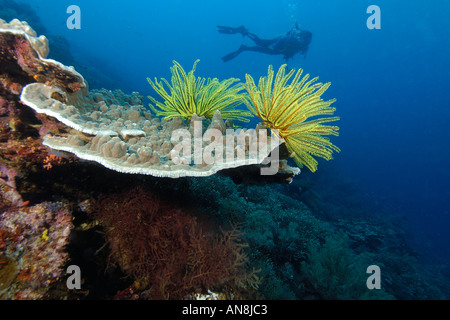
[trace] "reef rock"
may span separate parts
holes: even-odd
[[[87,85],[82,76],[71,67],[68,67],[52,59],[46,59],[49,52],[48,41],[45,36],[37,36],[35,31],[26,23],[15,19],[8,23],[0,18],[0,48],[2,48],[0,56],[0,66],[2,82],[7,82],[12,84],[23,85],[33,82],[37,82],[46,83],[57,86],[68,92],[74,92],[83,89],[87,89]]]
[[[230,123],[221,118],[220,112],[216,113],[211,122],[194,116],[190,122],[185,124],[180,118],[167,121],[152,116],[148,110],[136,99],[118,103],[113,91],[89,92],[86,80],[72,67],[68,67],[56,61],[46,58],[49,51],[45,36],[38,37],[28,24],[16,19],[8,23],[0,19],[0,44],[3,49],[0,59],[0,64],[8,77],[12,74],[17,75],[13,82],[19,83],[20,101],[31,108],[38,114],[54,117],[61,123],[73,129],[68,133],[47,134],[43,139],[43,144],[54,150],[69,152],[82,159],[94,161],[110,169],[125,173],[150,175],[160,177],[208,176],[224,169],[261,164],[283,141],[274,136],[269,136],[265,130],[243,129],[235,130],[231,128]],[[299,170],[287,170],[283,163],[279,167],[293,177]],[[278,163],[278,158],[271,160]]]

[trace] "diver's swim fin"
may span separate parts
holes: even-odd
[[[226,55],[221,59],[225,62],[227,62],[235,58],[243,51],[246,51],[244,50],[248,47],[245,45],[241,45],[241,47],[237,50],[229,54]]]
[[[218,31],[219,33],[228,34],[235,34],[239,33],[242,34],[243,37],[248,34],[248,29],[243,26],[236,28],[224,26],[216,26],[220,29]]]

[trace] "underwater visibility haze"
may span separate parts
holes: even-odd
[[[445,300],[450,298],[450,156],[448,124],[450,117],[450,37],[448,1],[374,1],[326,0],[112,1],[0,0],[0,161],[0,298],[5,299],[317,299],[358,299]],[[258,159],[246,145],[236,147],[249,162],[245,165],[234,160],[220,164],[191,164],[174,152],[173,132],[203,135],[208,127],[224,141],[232,131],[232,142],[248,129],[265,128],[270,144],[284,139],[279,148],[258,148],[263,157]],[[73,264],[83,270],[83,290],[74,291],[66,286],[66,267]],[[260,176],[261,161],[276,150],[282,158],[276,175]],[[381,288],[368,288],[368,266],[379,266]],[[191,145],[205,154],[211,149],[194,141]]]

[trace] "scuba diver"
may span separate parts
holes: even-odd
[[[239,49],[221,58],[225,63],[237,57],[242,51],[252,51],[259,52],[271,55],[283,55],[283,59],[287,62],[288,59],[292,58],[295,54],[300,53],[306,56],[312,37],[312,33],[310,31],[302,30],[299,27],[297,22],[294,27],[284,35],[271,39],[262,39],[254,34],[249,32],[248,29],[243,26],[235,28],[224,26],[216,26],[219,28],[218,32],[225,34],[240,34],[244,37],[246,36],[252,40],[257,46],[248,46],[243,44]]]

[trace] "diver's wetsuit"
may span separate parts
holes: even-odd
[[[283,59],[286,61],[297,53],[300,53],[306,55],[312,38],[312,33],[304,30],[300,30],[297,23],[294,28],[290,30],[287,34],[273,39],[262,39],[251,33],[243,26],[236,28],[222,26],[218,26],[219,30],[219,33],[230,34],[235,34],[240,33],[243,37],[246,36],[252,40],[257,46],[249,46],[243,45],[237,50],[221,58],[225,62],[229,61],[238,56],[242,51],[252,51],[259,52],[271,55],[283,55]]]

